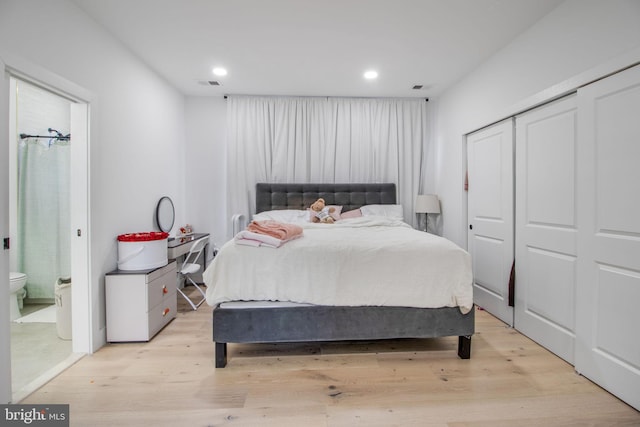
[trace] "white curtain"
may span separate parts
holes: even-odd
[[[321,98],[286,97],[228,96],[227,151],[228,215],[243,214],[249,219],[255,208],[255,186],[256,182],[337,183],[373,183],[392,182],[396,184],[398,203],[403,205],[405,221],[415,226],[414,202],[416,195],[420,193],[426,158],[428,138],[428,102],[422,99]]]
[[[70,149],[69,142],[55,142],[50,145],[48,139],[26,139],[21,141],[19,148],[18,189],[18,269],[27,275],[27,292],[29,298],[44,299],[53,299],[56,280],[61,277],[70,277],[70,183],[69,179],[70,163]]]

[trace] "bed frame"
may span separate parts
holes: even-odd
[[[475,330],[474,309],[463,315],[457,307],[434,308],[391,307],[304,306],[235,308],[218,305],[213,309],[213,340],[215,344],[215,368],[224,368],[227,363],[227,343],[263,343],[341,341],[458,336],[458,356],[463,359],[470,359],[471,337]],[[323,197],[328,205],[342,205],[344,212],[369,204],[396,204],[396,184],[278,184],[258,183],[256,187],[256,212],[280,209],[305,209],[318,198]]]

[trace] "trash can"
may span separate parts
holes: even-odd
[[[56,281],[55,290],[56,314],[56,319],[57,333],[59,337],[64,340],[72,340],[71,307],[71,278],[60,278]]]

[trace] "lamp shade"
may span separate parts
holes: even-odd
[[[440,204],[437,195],[429,194],[424,195],[418,195],[416,199],[415,206],[415,213],[440,213]]]

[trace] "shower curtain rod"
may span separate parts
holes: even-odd
[[[20,134],[20,139],[33,138],[41,138],[54,139],[63,141],[67,141],[70,140],[70,134],[65,136],[45,135],[36,135]]]
[[[54,129],[50,128],[48,128],[48,132],[51,132],[56,134],[54,135],[32,135],[21,133],[20,135],[20,139],[33,138],[40,138],[55,139],[59,141],[69,141],[70,139],[70,134],[64,135],[58,131]]]

